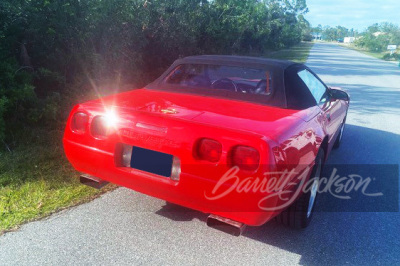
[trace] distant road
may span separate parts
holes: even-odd
[[[0,236],[0,265],[90,265],[94,264],[111,265],[139,265],[143,264],[162,265],[214,264],[239,265],[285,265],[292,264],[315,265],[335,264],[366,265],[375,264],[400,265],[400,213],[316,213],[310,227],[304,230],[294,230],[277,224],[273,221],[260,228],[248,228],[244,235],[238,238],[207,227],[204,222],[207,216],[197,212],[185,212],[179,207],[165,207],[163,201],[121,188],[91,202],[54,215],[47,219],[26,224],[20,230]],[[400,163],[400,68],[394,65],[333,44],[314,44],[307,65],[317,72],[328,85],[345,87],[351,95],[351,104],[342,146],[331,154],[329,163],[348,163],[371,164]]]

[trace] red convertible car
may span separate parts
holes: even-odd
[[[145,87],[77,105],[73,109],[68,120],[63,140],[65,152],[72,165],[81,173],[81,183],[99,188],[110,182],[183,206],[209,214],[207,224],[214,227],[234,229],[236,236],[240,234],[245,225],[259,226],[274,218],[282,223],[298,228],[304,228],[309,224],[315,204],[322,167],[332,148],[339,146],[343,133],[349,102],[349,95],[338,88],[329,88],[305,65],[292,62],[262,58],[234,56],[204,56],[187,57],[176,61],[169,69],[156,80]]]

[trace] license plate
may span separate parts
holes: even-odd
[[[173,155],[168,154],[155,151],[134,146],[132,148],[131,167],[140,170],[167,177],[171,177],[172,166],[173,160]]]

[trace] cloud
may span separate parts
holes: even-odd
[[[309,11],[305,16],[313,26],[317,26],[319,24],[323,25],[335,26],[339,25],[359,30],[363,30],[372,24],[385,21],[394,23],[398,23],[398,12],[400,9],[400,0],[386,0],[383,2],[371,0],[334,0],[336,1],[328,0],[307,0]]]

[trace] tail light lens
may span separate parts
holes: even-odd
[[[198,144],[197,147],[197,155],[199,159],[206,160],[212,162],[218,162],[221,156],[222,150],[222,144],[217,141],[210,139],[201,139]]]
[[[92,120],[91,127],[91,133],[94,137],[101,138],[105,137],[109,135],[109,127],[106,118],[102,116],[97,116]]]
[[[89,119],[88,115],[82,112],[78,112],[73,115],[71,123],[71,129],[75,132],[80,133],[84,133],[86,130],[88,123]]]
[[[251,147],[245,146],[237,146],[233,148],[231,155],[231,159],[232,163],[234,166],[238,166],[241,170],[253,171],[257,169],[259,165],[260,157],[259,152],[255,149]]]

